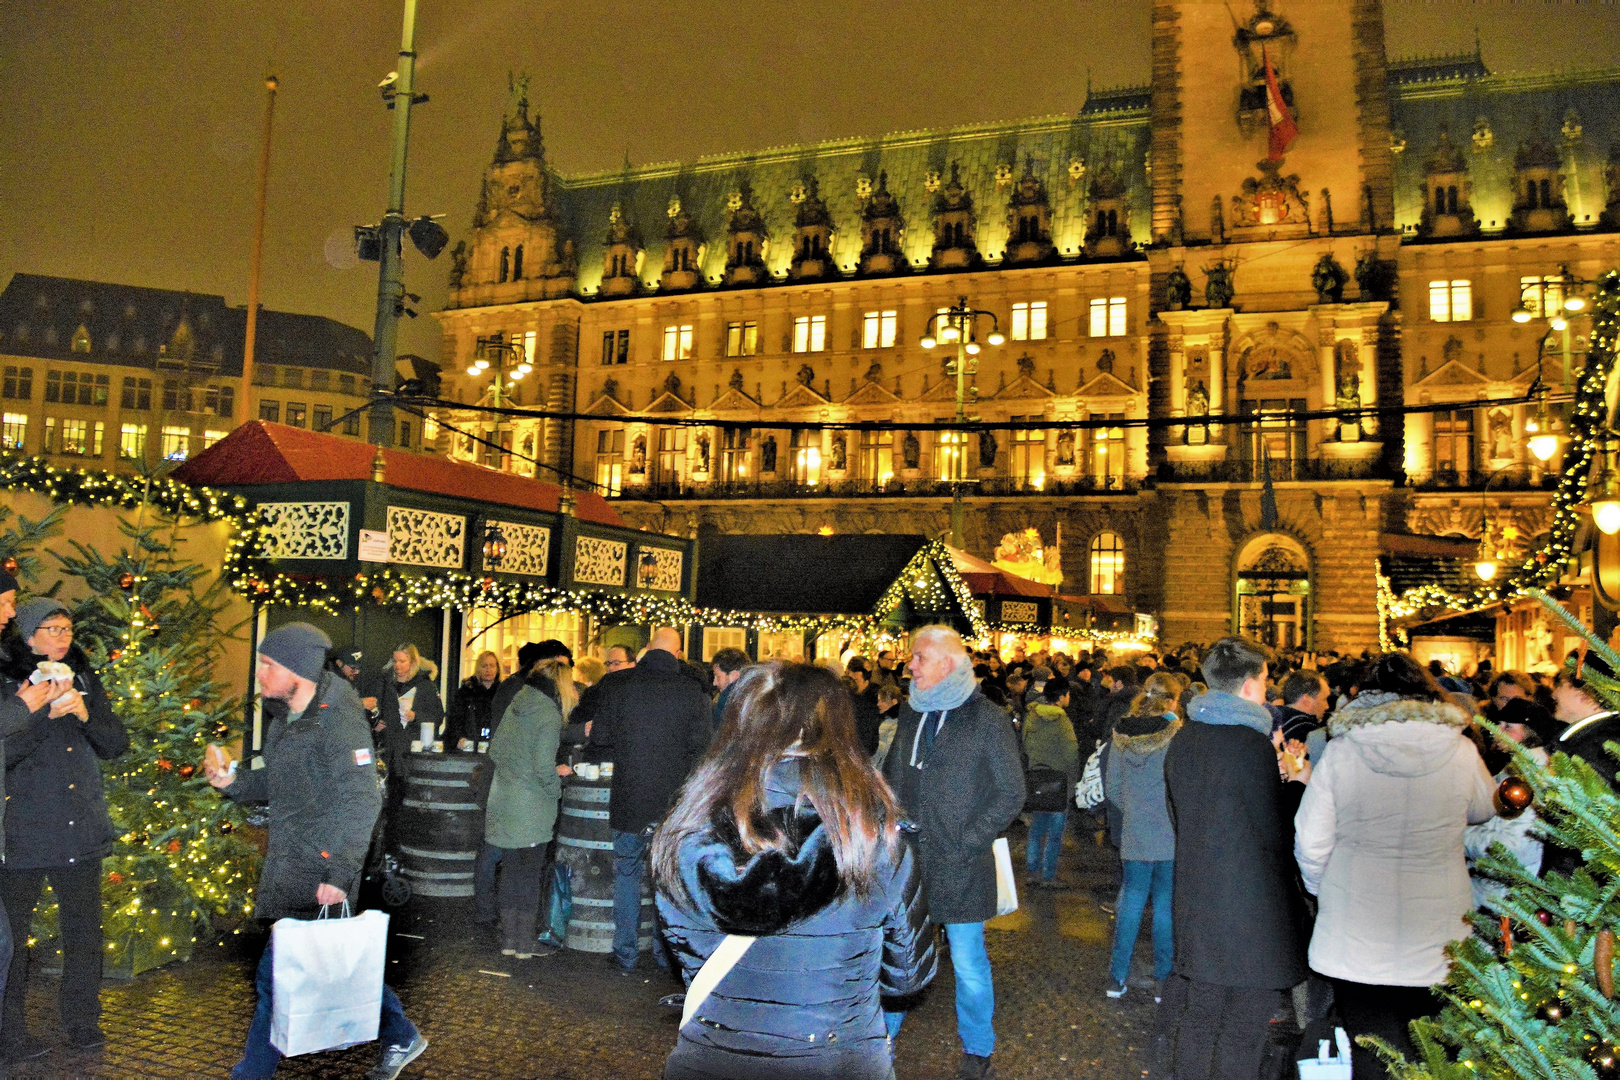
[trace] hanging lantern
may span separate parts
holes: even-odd
[[[120,575],[118,582],[121,589],[128,591],[134,587],[136,579],[132,573],[126,572]]]
[[[490,522],[487,526],[483,546],[484,563],[487,568],[494,569],[499,567],[507,552],[507,542],[496,523]]]

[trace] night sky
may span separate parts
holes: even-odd
[[[375,299],[375,264],[350,265],[348,227],[380,218],[385,196],[389,127],[375,84],[396,65],[401,0],[282,0],[268,2],[62,0],[6,3],[0,19],[0,283],[21,271],[217,293],[244,304],[265,74],[279,75],[262,302],[271,308],[328,315],[371,331]],[[419,0],[418,85],[433,101],[414,112],[408,213],[445,213],[453,241],[466,235],[481,176],[495,145],[510,69],[529,70],[552,166],[565,174],[676,159],[839,137],[1075,112],[1084,100],[1088,73],[1097,86],[1148,82],[1148,0],[1073,0],[1041,3],[892,0],[882,3],[659,3],[649,0]],[[1620,66],[1620,5],[1595,2],[1390,0],[1390,56],[1470,50],[1477,25],[1487,65],[1497,71]],[[401,350],[438,356],[436,309],[443,299],[448,256],[429,264],[412,253],[407,258],[407,288],[423,296],[422,317],[402,327]]]

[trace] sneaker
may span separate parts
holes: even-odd
[[[1114,982],[1110,980],[1105,989],[1106,996],[1111,999],[1119,999],[1125,996],[1128,988],[1125,982]]]
[[[989,1056],[978,1056],[964,1052],[961,1059],[955,1080],[997,1080],[997,1076]]]
[[[15,1039],[7,1039],[3,1044],[4,1059],[8,1063],[17,1063],[37,1058],[51,1052],[52,1046],[34,1035],[26,1033]]]
[[[673,993],[659,997],[658,1004],[661,1007],[679,1010],[684,1010],[686,995],[685,993]]]
[[[1153,997],[1156,1004],[1161,1002],[1163,984],[1162,980],[1154,979],[1151,986]]]
[[[428,1046],[428,1040],[418,1032],[409,1046],[391,1045],[384,1050],[376,1066],[365,1074],[365,1080],[394,1080],[404,1068],[422,1054]]]
[[[107,1040],[105,1035],[98,1025],[92,1025],[67,1028],[64,1034],[66,1043],[77,1050],[90,1050],[104,1046]]]

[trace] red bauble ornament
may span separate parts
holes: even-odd
[[[1496,795],[1500,816],[1509,819],[1518,818],[1534,801],[1534,791],[1524,780],[1515,776],[1508,776],[1502,781],[1497,790]]]
[[[120,660],[122,656],[122,650],[114,649],[109,655],[109,659],[114,662],[116,662]]]
[[[132,573],[126,572],[119,576],[118,584],[122,589],[127,591],[133,588],[135,581],[135,577]]]
[[[19,565],[18,560],[14,557],[7,557],[4,561],[3,565],[4,569],[7,573],[15,575],[19,569]]]
[[[113,871],[108,873],[108,878],[111,883],[116,884],[121,883],[123,879],[123,875],[117,871]]]
[[[495,579],[492,577],[484,577],[481,582],[482,588],[486,591],[493,588],[495,584]]]
[[[181,848],[181,844],[179,840],[171,840],[167,846],[167,850],[171,853],[177,853]]]
[[[185,765],[178,770],[181,777],[187,779],[191,777],[195,771],[195,767],[191,765]]]
[[[1545,926],[1550,926],[1553,920],[1553,916],[1551,912],[1545,909],[1537,909],[1535,916],[1540,923]]]

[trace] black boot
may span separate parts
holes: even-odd
[[[998,1080],[998,1075],[995,1071],[989,1056],[978,1056],[964,1052],[956,1076],[956,1080]]]

